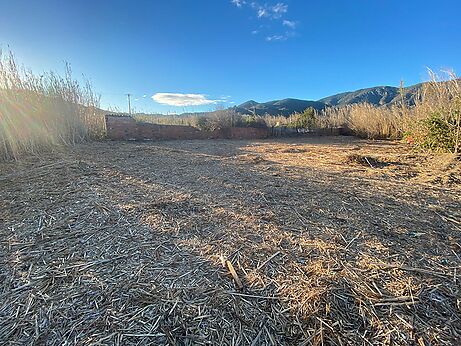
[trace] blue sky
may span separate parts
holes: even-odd
[[[70,62],[76,76],[86,74],[102,97],[102,106],[127,110],[125,93],[132,93],[135,110],[147,112],[168,112],[199,111],[238,104],[250,99],[261,102],[289,97],[314,100],[336,93],[379,85],[398,85],[402,79],[407,86],[427,79],[426,67],[461,71],[461,1],[369,0],[277,0],[273,1],[259,0],[172,0],[130,1],[110,0],[74,1],[52,0],[0,0],[0,47],[13,50],[19,61],[37,72],[53,69],[62,73],[65,61]]]

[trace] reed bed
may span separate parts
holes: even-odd
[[[378,107],[365,103],[363,104],[356,104],[339,107],[328,108],[318,114],[320,127],[340,127],[345,128],[359,137],[373,139],[397,139],[402,138],[404,131],[404,117],[400,108],[396,106],[384,107]]]
[[[18,65],[12,53],[3,54],[0,51],[0,159],[18,158],[25,154],[37,154],[57,146],[68,146],[89,139],[98,139],[104,136],[105,129],[104,118],[99,106],[99,97],[93,90],[91,84],[87,81],[83,84],[73,79],[70,65],[66,64],[65,73],[63,77],[53,72],[38,75]]]
[[[422,89],[411,98],[411,105],[406,101],[397,101],[392,105],[378,107],[368,104],[355,104],[342,107],[328,108],[317,114],[319,127],[342,127],[348,129],[351,133],[361,137],[373,139],[405,139],[410,143],[425,149],[458,153],[460,149],[461,137],[461,86],[460,81],[454,73],[448,72],[440,76],[429,70],[430,80],[422,85]]]

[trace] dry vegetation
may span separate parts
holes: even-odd
[[[405,124],[401,106],[379,107],[364,103],[366,104],[357,104],[334,108],[328,108],[320,114],[321,127],[339,127],[348,129],[352,133],[362,138],[379,139],[399,139],[403,137]]]
[[[377,107],[367,103],[336,107],[331,107],[315,114],[315,120],[310,127],[315,128],[343,128],[352,134],[363,138],[376,139],[404,139],[422,149],[427,149],[435,151],[458,153],[460,149],[461,137],[461,87],[460,80],[452,73],[446,73],[443,78],[430,71],[430,81],[424,84],[421,92],[414,96],[414,105],[409,105],[402,101],[393,105]],[[306,112],[302,114],[294,114],[289,117],[277,116],[265,116],[264,119],[269,126],[276,126],[299,127],[297,124],[304,122],[310,115]]]
[[[199,115],[192,116],[170,115],[154,115],[136,114],[132,117],[134,117],[136,121],[150,123],[154,124],[169,125],[191,126],[196,127],[197,122]]]
[[[135,119],[140,122],[144,122],[156,124],[171,125],[192,126],[205,131],[213,131],[219,129],[234,127],[266,127],[267,125],[265,117],[261,117],[239,114],[231,108],[229,109],[221,109],[208,113],[202,113],[187,115],[168,115],[164,116],[152,115],[134,115]]]
[[[329,107],[319,112],[309,109],[301,113],[295,113],[287,117],[283,116],[261,116],[236,114],[232,109],[214,112],[207,115],[173,116],[141,116],[137,120],[161,124],[194,126],[203,129],[210,129],[234,126],[255,126],[282,127],[319,129],[326,128],[342,128],[351,134],[364,138],[373,139],[404,139],[420,148],[435,151],[458,153],[461,141],[461,85],[455,74],[447,73],[443,79],[430,71],[430,81],[424,84],[422,91],[415,95],[411,106],[402,101],[388,106],[377,107],[373,105],[364,103],[338,107]]]
[[[19,162],[0,163],[0,344],[163,345],[454,345],[461,344],[461,264],[460,161],[455,155],[430,156],[409,152],[405,146],[391,142],[357,140],[350,137],[317,138],[273,141],[183,141],[156,143],[83,143],[61,154],[57,152]]]
[[[461,85],[454,74],[448,74],[446,78],[440,78],[431,71],[431,81],[426,83],[421,94],[415,96],[416,104],[410,107],[402,103],[387,107],[376,107],[366,104],[359,104],[343,107],[329,108],[312,116],[308,110],[302,114],[294,114],[288,117],[278,116],[237,115],[232,109],[215,111],[207,115],[169,116],[153,116],[139,115],[135,118],[140,121],[162,124],[194,126],[206,131],[233,126],[251,126],[328,128],[341,127],[360,137],[378,139],[405,139],[421,148],[455,153],[459,152],[461,133]],[[99,108],[99,98],[87,81],[82,85],[72,78],[70,66],[66,65],[64,77],[52,72],[39,75],[18,66],[11,52],[3,56],[0,50],[0,159],[18,158],[25,154],[36,154],[46,149],[64,145],[71,145],[87,139],[100,139],[105,137],[105,129],[103,113]]]
[[[444,79],[430,71],[431,80],[423,85],[422,91],[414,97],[415,105],[409,106],[402,103],[386,107],[377,107],[367,104],[359,104],[336,108],[330,108],[319,114],[320,126],[329,127],[344,127],[350,129],[352,133],[361,137],[378,139],[382,138],[399,139],[404,138],[424,149],[457,153],[460,149],[461,137],[461,88],[460,81],[454,74],[448,73]]]
[[[461,268],[461,166],[459,154],[461,94],[456,78],[440,84],[436,78],[428,84],[413,107],[398,105],[386,108],[363,105],[329,109],[319,115],[307,112],[289,117],[243,117],[224,109],[207,117],[141,119],[137,120],[196,126],[208,131],[222,126],[284,126],[348,127],[356,135],[372,138],[403,138],[420,147],[453,154],[431,154],[408,150],[408,146],[390,141],[365,141],[350,137],[304,138],[264,141],[182,141],[158,143],[77,143],[104,137],[103,118],[98,109],[98,98],[87,83],[83,88],[72,77],[68,67],[64,79],[53,73],[38,76],[17,67],[11,54],[0,59],[0,344],[168,345],[461,345],[461,296],[459,272]]]
[[[74,144],[87,139],[103,138],[104,134],[104,120],[103,115],[99,109],[99,98],[93,91],[88,81],[82,86],[72,78],[70,66],[66,65],[65,77],[61,77],[53,72],[38,75],[18,66],[11,52],[4,56],[0,50],[0,159],[11,158],[18,158],[24,154],[39,153],[44,150],[58,146]]]

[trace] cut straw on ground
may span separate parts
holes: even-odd
[[[0,344],[22,344],[137,345],[141,344],[202,345],[456,345],[461,337],[460,261],[461,238],[455,220],[460,220],[460,185],[452,174],[457,166],[442,170],[437,158],[432,164],[425,156],[405,155],[401,144],[348,138],[322,138],[305,140],[257,141],[193,141],[156,143],[97,143],[80,145],[65,153],[51,153],[36,159],[0,164]],[[389,164],[371,167],[366,162],[346,160],[351,152]]]

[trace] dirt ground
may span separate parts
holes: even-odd
[[[461,205],[460,160],[452,155],[428,156],[413,152],[401,143],[358,140],[348,136],[255,141],[184,141],[153,143],[107,142],[84,144],[68,150],[14,162],[0,163],[0,344],[21,345],[453,345],[461,344]],[[228,262],[236,272],[232,277]]]

